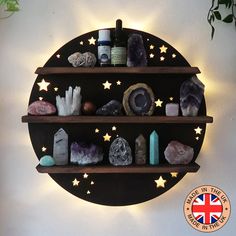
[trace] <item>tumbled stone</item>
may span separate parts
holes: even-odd
[[[135,115],[147,115],[151,116],[153,114],[155,107],[155,98],[152,90],[147,84],[143,83],[138,83],[131,86],[124,92],[123,99],[123,106],[126,113],[126,114],[130,116]]]
[[[65,130],[61,128],[55,133],[54,138],[53,155],[53,157],[55,161],[56,165],[67,165],[68,163],[68,134],[64,131]]]
[[[178,116],[179,114],[179,104],[177,103],[167,103],[165,108],[166,116]]]
[[[97,109],[96,113],[97,115],[110,116],[115,116],[122,115],[122,110],[121,112],[122,106],[120,102],[115,100],[112,100],[100,108]]]
[[[55,164],[55,160],[53,159],[54,158],[48,155],[46,155],[40,158],[40,165],[43,166],[54,166]]]
[[[28,113],[31,115],[51,115],[56,113],[56,107],[52,104],[46,101],[43,101],[40,100],[36,101],[30,104],[28,108]]]
[[[186,81],[182,83],[180,90],[180,105],[183,116],[197,116],[203,97],[204,93],[204,84],[195,76],[194,75],[191,79]]]
[[[165,157],[167,161],[171,164],[189,164],[192,160],[194,155],[194,151],[192,147],[185,145],[177,141],[171,141],[166,148],[164,152]]]
[[[146,164],[146,140],[142,134],[140,134],[135,140],[135,163],[139,165],[143,165]]]
[[[127,61],[127,66],[130,67],[147,66],[147,58],[146,51],[144,47],[143,38],[142,40],[142,35],[138,34],[133,34],[129,37],[128,42],[128,47],[127,52],[128,50]]]
[[[68,61],[74,66],[72,67],[94,67],[96,63],[97,60],[95,55],[93,53],[89,52],[82,53],[78,52],[76,52],[74,53],[68,57]]]
[[[71,163],[82,165],[91,164],[95,164],[103,160],[103,155],[102,148],[94,144],[88,144],[81,142],[73,142],[71,145],[71,154],[70,159]]]
[[[112,165],[119,166],[123,166],[130,165],[132,162],[132,156],[131,149],[128,143],[124,138],[118,137],[112,143],[109,150],[109,160]]]

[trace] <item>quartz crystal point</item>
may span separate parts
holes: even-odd
[[[81,88],[76,86],[74,90],[73,91],[71,85],[68,90],[65,93],[65,99],[64,97],[56,96],[56,104],[58,111],[58,115],[60,116],[79,115],[80,115],[81,101],[82,97],[80,93],[81,92]]]
[[[112,165],[119,166],[123,166],[130,165],[132,162],[132,156],[131,149],[128,143],[124,138],[118,137],[112,143],[109,150],[109,160]]]
[[[191,79],[186,81],[182,83],[180,90],[180,105],[183,116],[197,116],[203,98],[204,92],[204,84],[195,76],[194,75]]]
[[[136,139],[135,142],[135,163],[139,165],[143,165],[146,164],[146,140],[143,135],[140,134]]]
[[[56,165],[67,165],[68,163],[68,136],[64,129],[61,128],[55,133],[54,138],[53,155],[53,157],[55,161]]]
[[[150,165],[158,165],[159,163],[159,137],[156,131],[153,131],[150,135]]]

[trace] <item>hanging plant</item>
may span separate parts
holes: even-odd
[[[210,24],[212,30],[211,33],[211,39],[213,39],[215,31],[215,29],[213,25],[213,22],[216,20],[222,21],[226,23],[234,23],[236,28],[236,14],[235,10],[236,6],[236,0],[212,0],[212,4],[207,16],[208,23]],[[227,13],[223,18],[222,16],[222,10]],[[221,8],[223,7],[224,9]]]
[[[4,19],[9,17],[16,12],[19,11],[19,2],[16,0],[0,0],[0,19]]]

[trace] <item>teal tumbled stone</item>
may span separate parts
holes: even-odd
[[[158,135],[156,131],[153,131],[150,135],[150,165],[158,165],[159,163],[159,139]]]
[[[55,160],[50,155],[47,155],[43,156],[40,160],[40,165],[43,166],[54,166],[55,164]]]

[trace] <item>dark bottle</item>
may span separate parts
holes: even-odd
[[[116,24],[114,40],[113,46],[111,50],[111,64],[114,66],[126,66],[127,57],[126,46],[126,41],[124,35],[124,33],[122,27],[122,22],[119,18],[116,22]]]

